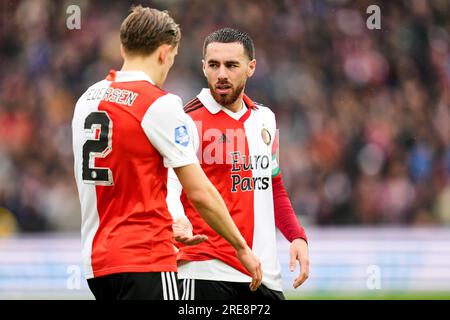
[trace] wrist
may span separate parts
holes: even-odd
[[[250,250],[250,249],[245,241],[245,240],[241,239],[244,240],[240,242],[235,246],[234,247],[235,251],[236,249],[236,253],[240,253],[244,252],[248,250]]]
[[[294,239],[290,242],[292,243],[297,242],[305,242],[307,246],[308,244],[308,242],[306,238],[298,237]]]

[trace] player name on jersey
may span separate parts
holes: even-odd
[[[138,93],[128,90],[121,89],[109,87],[106,88],[104,87],[102,88],[94,88],[89,90],[85,93],[85,97],[87,101],[95,100],[99,100],[99,99],[128,106],[131,106],[136,99],[138,95]]]

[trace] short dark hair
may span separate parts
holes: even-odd
[[[206,49],[209,44],[214,42],[225,43],[232,43],[237,42],[242,44],[245,52],[251,61],[255,56],[255,50],[254,46],[253,41],[250,36],[246,33],[232,28],[223,28],[218,30],[217,30],[207,36],[205,39],[203,47],[203,57],[206,53]]]
[[[161,44],[168,44],[175,46],[179,43],[181,36],[181,32],[179,26],[170,16],[167,11],[163,11],[138,5],[131,8],[131,12],[123,22],[120,28],[120,39],[126,53],[148,55],[154,52]]]

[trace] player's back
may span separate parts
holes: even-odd
[[[83,259],[87,278],[122,272],[176,271],[176,257],[170,241],[172,237],[172,220],[165,201],[167,172],[160,154],[150,141],[142,125],[143,119],[148,117],[154,103],[158,100],[159,104],[168,94],[151,83],[150,79],[142,72],[120,72],[116,73],[112,71],[105,80],[99,82],[92,86],[81,96],[76,105],[72,124],[75,161],[75,174],[81,202]]]

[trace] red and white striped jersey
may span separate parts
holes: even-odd
[[[196,99],[186,106],[185,110],[197,126],[200,140],[197,153],[202,167],[208,177],[218,190],[225,202],[232,218],[248,244],[261,261],[264,274],[262,283],[274,290],[282,291],[280,267],[276,247],[276,235],[272,186],[272,173],[278,174],[278,165],[274,154],[277,147],[275,143],[276,129],[275,115],[269,108],[253,103],[245,94],[243,100],[248,109],[237,119],[230,115],[230,111],[219,105],[211,95],[209,89],[203,89]],[[181,190],[181,186],[172,172],[169,172],[168,199],[170,212],[176,216],[184,213],[193,224],[193,234],[204,234],[208,236],[208,240],[196,246],[181,246],[179,253],[179,278],[188,278],[224,281],[247,282],[251,280],[248,273],[237,259],[233,248],[228,243],[206,224]]]
[[[82,255],[86,278],[98,277],[110,274],[126,272],[164,272],[177,271],[176,260],[176,253],[173,247],[172,218],[168,210],[166,201],[167,189],[167,168],[178,167],[198,162],[193,145],[193,141],[197,135],[192,119],[183,112],[181,99],[158,88],[144,72],[138,71],[117,72],[112,70],[106,79],[91,86],[79,99],[76,105],[72,122],[75,177],[80,197],[82,218],[81,232],[82,236]]]

